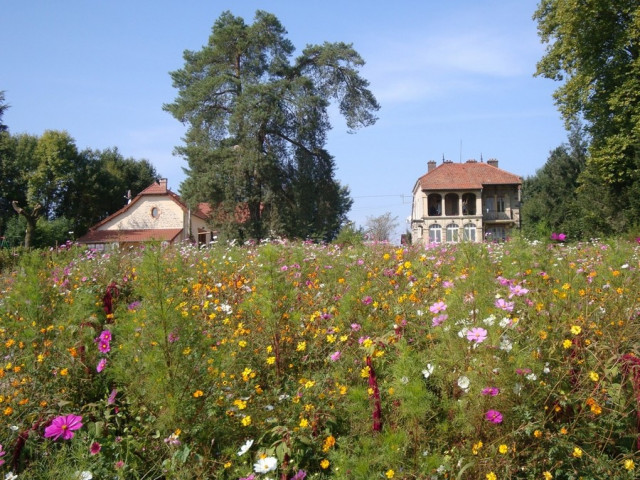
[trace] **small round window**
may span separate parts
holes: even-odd
[[[151,210],[151,216],[154,218],[158,218],[159,214],[159,211],[157,207],[153,207]]]

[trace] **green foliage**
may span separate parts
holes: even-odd
[[[27,238],[24,231],[28,231],[31,246],[53,246],[70,238],[68,232],[72,231],[74,239],[85,233],[90,226],[122,207],[126,202],[125,197],[128,191],[135,195],[152,183],[157,176],[155,170],[148,161],[125,158],[115,148],[101,151],[86,150],[78,153],[74,140],[66,132],[47,131],[40,137],[24,134],[14,136],[0,132],[0,233],[10,239],[13,245],[23,244]],[[12,202],[23,211],[20,215],[13,209]],[[16,238],[17,227],[21,228],[20,240]]]
[[[253,24],[246,24],[243,19],[225,11],[215,22],[208,43],[202,50],[184,52],[185,67],[170,73],[178,94],[175,101],[164,106],[175,118],[189,126],[184,145],[176,149],[189,163],[188,175],[181,192],[190,204],[206,201],[216,205],[215,223],[226,237],[262,239],[273,235],[327,241],[335,237],[352,203],[347,189],[334,178],[335,161],[325,148],[327,132],[330,128],[328,109],[331,101],[336,101],[350,131],[373,124],[379,106],[358,70],[365,63],[351,45],[340,43],[307,46],[298,58],[292,59],[294,47],[286,37],[286,31],[275,15],[257,10]]]
[[[547,46],[546,53],[537,65],[537,75],[563,82],[553,95],[568,126],[577,121],[585,121],[590,140],[590,159],[587,166],[587,174],[583,180],[585,197],[593,199],[594,190],[601,194],[596,198],[597,216],[605,217],[599,222],[607,233],[625,231],[629,224],[640,221],[640,213],[637,195],[640,190],[640,165],[638,161],[640,140],[639,122],[640,118],[640,51],[637,46],[640,39],[640,7],[635,0],[619,0],[607,2],[588,0],[579,3],[572,0],[541,0],[535,14],[541,39]]]
[[[584,217],[594,213],[593,202],[579,196],[579,180],[586,165],[586,143],[579,125],[574,125],[567,145],[563,145],[553,150],[544,166],[532,177],[526,178],[523,184],[522,230],[530,238],[547,239],[552,232],[562,232],[575,240],[595,235],[592,223],[584,221]],[[601,211],[594,215],[603,215]]]

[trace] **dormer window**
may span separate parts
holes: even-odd
[[[159,210],[158,208],[154,206],[151,210],[151,216],[155,219],[157,219],[159,216]]]

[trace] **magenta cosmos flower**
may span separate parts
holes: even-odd
[[[487,331],[483,328],[479,327],[475,327],[467,332],[467,339],[472,342],[481,343],[487,338]]]
[[[73,431],[80,429],[83,425],[81,416],[71,414],[69,415],[56,417],[48,427],[46,427],[44,435],[47,438],[52,438],[53,440],[57,440],[61,437],[65,440],[71,439],[74,435]]]
[[[503,416],[499,411],[495,410],[489,410],[486,414],[486,419],[491,422],[497,424],[502,423],[503,419]]]
[[[107,363],[107,361],[105,358],[101,358],[96,367],[96,371],[99,373],[103,371]]]

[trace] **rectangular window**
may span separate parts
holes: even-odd
[[[505,202],[504,197],[501,196],[497,198],[497,212],[505,212]]]

